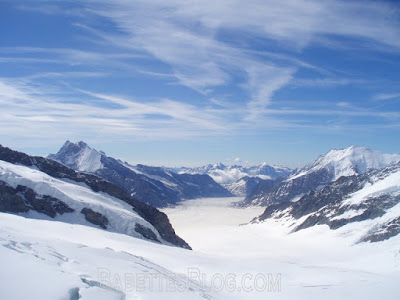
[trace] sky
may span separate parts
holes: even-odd
[[[87,142],[91,146],[112,156],[134,163],[171,166],[193,166],[219,162],[230,164],[240,163],[252,165],[264,162],[297,168],[332,149],[360,145],[388,153],[400,153],[400,1],[280,0],[219,1],[213,0],[162,1],[158,0],[15,1],[1,0],[0,5],[0,144],[35,155],[45,155],[56,152],[66,140]]]

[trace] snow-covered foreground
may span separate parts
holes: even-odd
[[[339,231],[331,231],[325,226],[318,226],[289,235],[284,222],[274,222],[237,226],[249,221],[261,212],[261,208],[234,208],[229,205],[238,198],[216,198],[185,201],[177,207],[165,209],[178,234],[189,242],[194,251],[157,244],[120,234],[85,226],[52,221],[30,219],[8,214],[0,214],[0,299],[66,299],[70,300],[81,299],[244,299],[359,299],[398,299],[400,275],[400,236],[381,243],[353,245],[354,239],[352,231],[358,228],[349,228]]]
[[[109,232],[91,227],[52,221],[29,219],[13,215],[0,213],[0,299],[30,299],[52,300],[61,299],[75,300],[128,299],[197,299],[212,298],[201,286],[168,270],[162,266],[172,266],[176,269],[185,269],[186,257],[193,255],[190,251],[179,248],[162,245],[121,234]],[[158,260],[161,264],[153,263]]]

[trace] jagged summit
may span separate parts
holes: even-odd
[[[333,180],[335,180],[342,176],[347,176],[364,173],[372,169],[379,169],[396,162],[400,160],[400,155],[396,154],[384,154],[378,151],[372,150],[365,147],[357,146],[352,146],[344,149],[331,149],[326,155],[318,157],[314,162],[301,169],[288,179],[289,180],[323,169],[327,169],[334,175]]]
[[[62,162],[65,165],[74,169],[85,172],[89,172],[93,173],[103,167],[103,165],[101,161],[103,154],[89,147],[85,142],[81,141],[74,143],[67,140],[57,154],[49,154],[48,158]]]
[[[380,169],[400,161],[400,154],[386,154],[360,146],[352,146],[345,149],[333,149],[323,156],[319,156],[315,161],[296,171],[292,175],[282,182],[276,185],[268,185],[256,187],[253,192],[243,202],[244,206],[249,204],[256,205],[269,205],[275,203],[294,201],[298,200],[302,196],[310,191],[319,189],[343,176],[349,176],[363,174],[370,170],[376,169]]]
[[[87,143],[86,143],[83,141],[79,141],[75,143],[70,141],[71,140],[67,140],[61,148],[59,152],[61,151],[65,151],[70,150],[70,151],[74,149],[75,150],[87,148],[90,148]]]

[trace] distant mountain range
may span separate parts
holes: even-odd
[[[171,170],[180,174],[206,174],[213,178],[217,183],[224,184],[230,184],[235,182],[244,177],[257,177],[263,179],[274,179],[286,177],[293,171],[289,168],[269,165],[266,162],[256,166],[251,166],[247,167],[238,165],[227,166],[221,163],[216,164],[209,164],[204,166],[192,168],[188,168],[184,167],[180,168],[171,168]]]
[[[237,196],[248,196],[252,191],[255,186],[261,182],[268,181],[272,181],[284,179],[290,175],[292,171],[291,169],[286,167],[269,165],[266,162],[256,166],[243,166],[237,165],[227,166],[221,163],[216,164],[211,164],[199,167],[191,168],[170,168],[170,170],[181,174],[206,174],[213,178],[215,181],[223,186],[233,194]]]
[[[321,156],[312,163],[300,169],[296,170],[286,179],[282,181],[268,182],[261,182],[254,187],[252,191],[241,204],[244,205],[255,205],[266,206],[277,203],[298,201],[304,195],[312,191],[318,190],[331,183],[343,176],[360,175],[374,169],[380,169],[400,161],[400,155],[396,154],[385,154],[362,147],[353,146],[346,149],[335,149],[328,152],[325,156]]]
[[[122,161],[108,156],[103,152],[93,149],[83,142],[74,143],[67,141],[62,147],[57,154],[51,154],[47,157],[79,171],[86,172],[95,174],[115,184],[123,189],[132,196],[141,201],[159,207],[164,207],[170,204],[177,204],[180,200],[204,197],[229,197],[234,195],[213,180],[210,176],[202,174],[178,174],[160,167],[152,167],[139,164],[134,166]]]
[[[0,145],[0,212],[14,213],[30,218],[50,220],[96,227],[106,230],[156,242],[191,249],[186,242],[176,235],[166,215],[153,207],[135,199],[119,187],[107,181],[96,175],[77,171],[51,159],[29,155],[9,149]],[[95,153],[88,151],[90,159],[96,161]]]

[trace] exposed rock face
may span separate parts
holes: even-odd
[[[157,238],[157,237],[152,230],[140,224],[136,224],[135,229],[135,231],[141,234],[144,238],[158,242],[160,241]]]
[[[16,213],[25,212],[32,210],[46,215],[53,218],[57,215],[57,213],[61,215],[65,213],[70,213],[75,211],[66,204],[60,200],[50,196],[46,195],[39,195],[31,189],[24,186],[18,185],[15,189],[4,182],[0,181],[0,212],[9,212]]]
[[[400,217],[398,217],[386,223],[379,226],[373,230],[360,241],[362,242],[377,242],[381,241],[386,240],[399,234],[400,232]]]
[[[177,236],[167,216],[154,207],[135,199],[127,194],[123,189],[102,178],[95,175],[76,171],[56,161],[42,157],[30,156],[24,153],[14,151],[6,147],[0,146],[0,160],[14,164],[18,164],[30,167],[34,167],[43,172],[53,177],[61,179],[66,179],[85,184],[91,189],[96,192],[103,192],[122,200],[131,205],[133,210],[137,212],[144,219],[154,226],[164,240],[172,244],[182,248],[191,249],[189,245],[184,240]],[[0,183],[0,189],[4,195],[3,199],[8,198],[7,204],[0,203],[4,209],[7,208],[8,212],[27,212],[31,208],[18,193],[10,194],[12,187],[8,186],[2,188]],[[56,204],[54,200],[52,208],[56,211],[60,211],[69,210],[63,208],[62,204]],[[49,214],[50,216],[55,214],[48,209],[40,208]],[[9,207],[15,210],[13,211]]]
[[[156,228],[159,233],[163,239],[169,242],[182,248],[191,249],[191,247],[181,238],[177,235],[172,227],[166,214],[160,211],[154,207],[146,204],[140,201],[135,200],[130,202],[130,203],[139,214],[141,216],[145,219]]]
[[[307,175],[281,182],[278,184],[264,184],[260,186],[256,186],[251,194],[244,200],[244,204],[267,206],[271,204],[290,201],[315,189],[322,185],[328,184],[331,180],[331,176],[327,170],[323,169]]]
[[[392,237],[400,232],[399,219],[400,209],[396,210],[400,205],[400,162],[380,170],[373,170],[361,175],[345,176],[341,177],[337,180],[318,191],[313,191],[305,195],[298,202],[286,202],[274,204],[267,207],[263,214],[253,221],[259,222],[271,218],[279,219],[282,218],[292,218],[295,225],[293,231],[297,231],[317,225],[327,224],[331,229],[337,229],[350,223],[368,220],[378,220],[376,226],[373,226],[366,236],[362,238],[362,241],[380,241]],[[307,218],[301,219],[306,216]]]
[[[104,229],[107,229],[107,226],[109,222],[107,218],[103,215],[100,213],[96,212],[89,208],[83,208],[80,212],[84,215],[86,220],[91,223],[95,225],[99,226]]]
[[[3,212],[10,212],[14,213],[25,212],[29,211],[30,209],[21,196],[17,194],[16,190],[4,182],[0,181],[0,211]]]
[[[97,175],[111,182],[120,187],[132,196],[141,201],[159,207],[164,207],[170,204],[175,204],[184,199],[189,199],[203,197],[229,197],[233,195],[207,175],[203,175],[177,174],[159,167],[151,167],[139,164],[135,166],[107,156],[103,153],[91,148],[83,142],[74,143],[67,141],[57,154],[52,154],[48,157],[57,161],[71,168],[81,171],[89,172]]]

